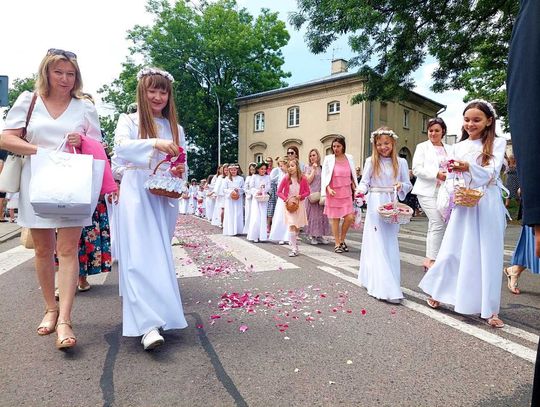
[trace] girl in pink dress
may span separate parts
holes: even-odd
[[[288,173],[283,179],[280,184],[277,191],[278,197],[287,203],[295,199],[298,203],[298,208],[295,210],[285,210],[285,221],[289,228],[289,241],[292,249],[288,257],[296,257],[298,253],[297,239],[300,228],[307,225],[308,222],[304,202],[305,198],[310,194],[309,186],[306,177],[302,175],[298,160],[293,159],[289,160],[287,169]]]

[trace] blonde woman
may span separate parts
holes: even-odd
[[[100,126],[96,110],[93,104],[82,96],[82,79],[76,56],[73,52],[57,49],[50,49],[42,60],[39,68],[35,92],[23,92],[16,101],[7,116],[5,129],[2,134],[2,142],[3,148],[16,154],[32,156],[40,149],[55,149],[60,145],[67,134],[67,144],[71,147],[80,147],[82,134],[101,141]],[[78,245],[82,227],[92,225],[92,219],[68,220],[57,218],[42,218],[35,215],[29,200],[29,186],[31,177],[30,158],[24,164],[21,177],[18,225],[30,228],[35,247],[35,266],[45,305],[45,315],[37,331],[39,335],[48,335],[57,331],[56,348],[61,349],[74,347],[77,341],[72,329],[71,314],[79,272]],[[54,255],[55,249],[59,260],[58,285],[61,294],[59,307],[55,300],[55,274]],[[32,104],[34,106],[26,131],[26,137],[23,139],[27,115]]]
[[[314,198],[320,197],[321,187],[321,174],[322,172],[320,152],[316,149],[310,149],[308,157],[308,164],[305,168],[305,173],[310,189],[311,194],[305,202],[308,221],[308,225],[304,228],[304,232],[308,237],[309,243],[315,245],[319,243],[328,244],[328,240],[324,237],[330,235],[331,231],[329,222],[327,217],[324,213],[324,206],[319,204],[319,199]]]

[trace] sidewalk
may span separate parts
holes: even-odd
[[[19,237],[21,232],[21,227],[16,223],[12,223],[8,222],[4,222],[0,223],[0,243],[3,243],[16,237]]]

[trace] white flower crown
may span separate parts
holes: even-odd
[[[137,75],[137,80],[140,81],[142,77],[152,75],[160,75],[164,77],[170,81],[171,83],[175,82],[173,77],[169,72],[155,68],[151,68],[147,67],[140,70]]]
[[[491,103],[483,99],[475,99],[468,102],[467,106],[474,103],[481,103],[486,105],[495,119],[497,119],[497,114],[495,109]]]
[[[373,132],[372,131],[370,138],[370,143],[373,143],[375,138],[375,137],[385,135],[394,138],[396,141],[398,138],[397,134],[392,131],[393,130],[378,130]]]

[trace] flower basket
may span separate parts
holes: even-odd
[[[268,194],[260,192],[255,195],[255,199],[259,202],[267,202],[269,200],[269,196]]]
[[[176,199],[182,195],[181,191],[183,184],[183,180],[180,178],[172,176],[169,172],[163,172],[157,173],[158,168],[163,164],[170,161],[166,159],[159,162],[154,169],[148,180],[145,182],[144,187],[151,193],[155,195]]]
[[[293,213],[297,211],[299,207],[299,200],[296,198],[291,198],[286,201],[285,205],[288,212]]]
[[[456,182],[454,178],[454,204],[459,206],[472,207],[476,206],[481,198],[484,194],[483,192],[477,189],[470,188],[470,184],[472,181],[472,175],[468,186],[456,185]]]
[[[238,192],[234,190],[230,193],[230,196],[233,201],[234,200],[238,200],[240,196]]]
[[[383,205],[379,206],[377,210],[383,221],[390,224],[405,224],[409,223],[412,217],[413,213],[413,209],[407,205],[397,202],[397,189],[394,189],[394,201]]]
[[[198,204],[202,204],[204,202],[203,198],[198,198],[197,201]]]

